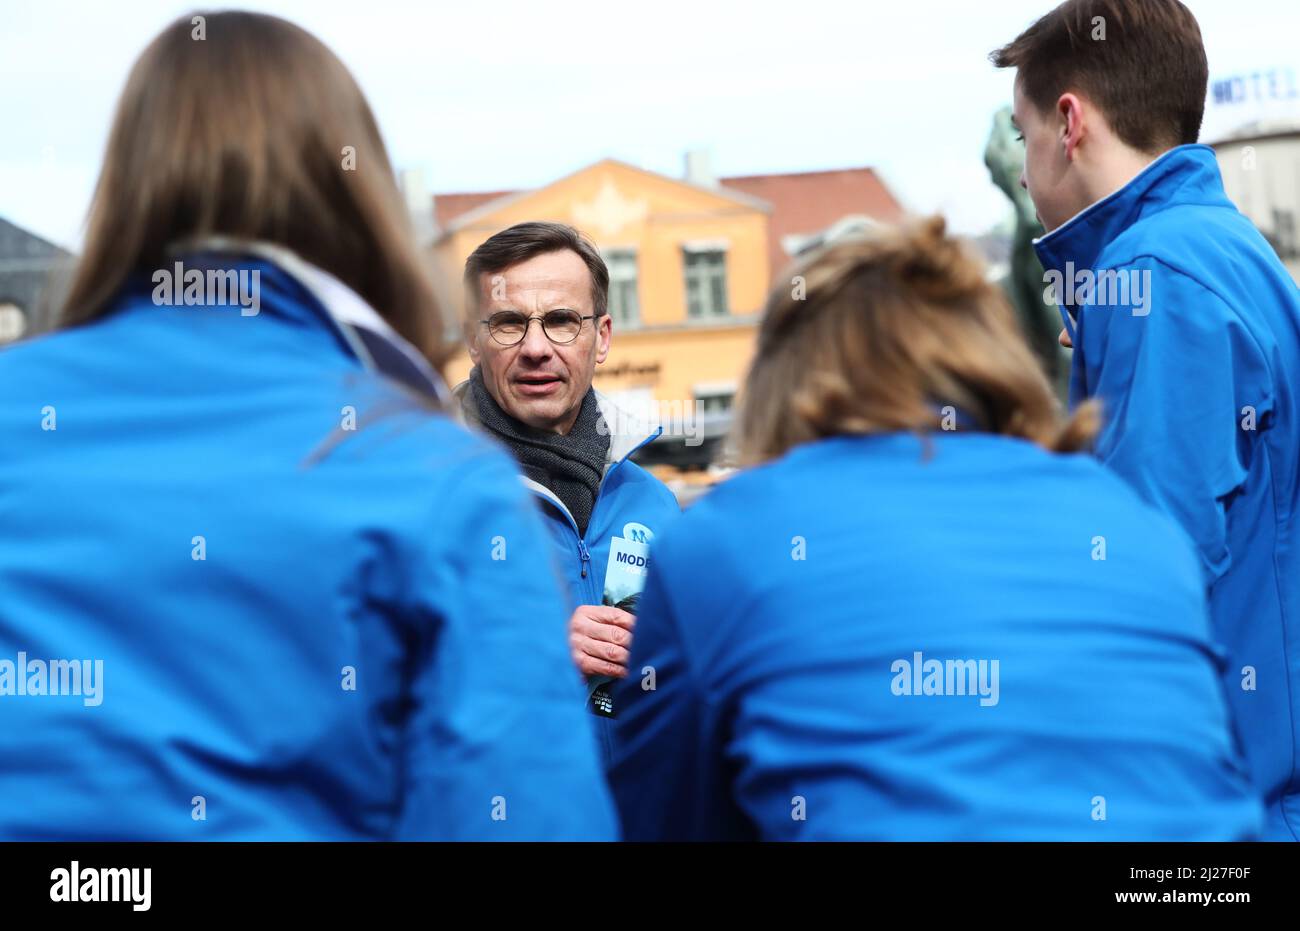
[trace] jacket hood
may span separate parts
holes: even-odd
[[[270,264],[300,285],[323,311],[324,321],[365,369],[387,376],[422,394],[435,398],[447,409],[453,405],[445,382],[424,355],[389,325],[363,298],[334,276],[302,259],[290,250],[272,243],[213,236],[188,240],[174,245],[169,251],[173,257],[201,254],[228,254]]]

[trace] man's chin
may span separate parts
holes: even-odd
[[[550,398],[540,399],[516,398],[507,413],[521,423],[533,429],[549,431],[554,429],[564,418],[568,408],[561,399]]]

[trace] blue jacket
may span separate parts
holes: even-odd
[[[1113,288],[1064,302],[1067,324],[1075,328],[1071,399],[1100,398],[1106,422],[1095,449],[1099,458],[1184,529],[1198,547],[1216,635],[1226,649],[1225,685],[1250,768],[1268,806],[1267,838],[1293,840],[1300,836],[1300,507],[1300,291],[1264,238],[1225,196],[1214,152],[1205,146],[1182,146],[1165,154],[1125,187],[1036,243],[1047,273],[1078,279],[1081,271],[1111,273],[1112,283],[1139,284],[1141,295]]]
[[[780,460],[734,477],[692,506],[657,544],[633,647],[633,667],[655,671],[614,691],[620,710],[611,780],[627,839],[995,840],[1246,839],[1257,830],[1261,809],[1232,740],[1194,553],[1182,533],[1087,456],[1055,456],[1020,440],[973,433],[935,436],[928,443],[910,434],[831,439],[799,447]]]
[[[329,276],[273,248],[248,245],[245,259],[193,254],[186,261],[260,273],[260,312],[246,316],[238,306],[159,307],[149,281],[135,280],[106,318],[0,351],[0,790],[0,839],[614,839],[618,831],[568,653],[563,602],[556,581],[535,568],[549,557],[549,541],[506,456],[429,407],[427,400],[372,369],[385,352],[410,382],[435,391],[431,372],[356,295]],[[59,695],[49,695],[58,659],[102,664],[94,689],[61,671]],[[11,682],[21,656],[28,671],[19,690]]]
[[[631,455],[661,435],[662,427],[640,429],[636,418],[618,409],[609,398],[597,392],[598,407],[605,422],[614,426],[603,477],[585,534],[580,534],[575,519],[560,499],[546,487],[521,474],[518,478],[535,497],[552,541],[553,564],[566,585],[569,614],[582,605],[616,605],[636,615],[641,588],[630,590],[626,586],[643,586],[649,559],[650,545],[681,513],[677,499],[664,483],[630,459]],[[617,712],[609,692],[613,681],[607,677],[590,677],[585,685],[586,707],[593,717],[600,753],[606,766],[610,763],[611,731]],[[469,426],[481,426],[466,380],[453,390],[461,400],[461,416]],[[629,668],[629,676],[635,676],[635,668]]]

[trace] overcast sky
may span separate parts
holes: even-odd
[[[1049,0],[844,0],[777,3],[659,0],[644,3],[513,0],[417,3],[288,0],[234,4],[281,14],[320,36],[351,67],[375,110],[398,169],[421,168],[432,192],[536,187],[608,155],[678,177],[686,149],[708,148],[718,175],[800,171],[874,165],[910,210],[944,212],[961,232],[980,232],[1002,219],[1007,203],[988,181],[981,157],[993,110],[1009,99],[1011,76],[991,69],[985,56],[1049,8]],[[77,248],[116,97],[134,58],[162,25],[195,7],[171,0],[131,0],[127,3],[0,0],[0,215],[66,246]],[[1300,0],[1186,0],[1201,21],[1214,77],[1280,67],[1300,75]],[[1240,108],[1211,108],[1206,129],[1236,120]]]

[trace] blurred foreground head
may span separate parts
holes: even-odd
[[[1096,430],[1096,409],[1086,406],[1065,423],[1048,382],[1019,330],[1001,289],[987,279],[983,265],[946,233],[943,219],[935,217],[903,230],[836,242],[794,269],[792,284],[779,286],[769,297],[741,403],[736,442],[742,461],[750,464],[776,458],[796,445],[838,435],[938,430],[944,426],[946,406],[959,413],[962,431],[972,429],[1026,439],[1055,451],[1076,451],[1088,444]]]
[[[446,358],[441,312],[430,275],[420,257],[386,151],[371,110],[347,68],[319,40],[297,26],[273,16],[233,11],[188,15],[174,21],[153,40],[134,65],[118,105],[89,216],[85,251],[64,306],[63,325],[81,324],[104,314],[129,275],[167,265],[167,247],[195,238],[213,235],[278,244],[336,277],[367,301],[392,327],[439,366]]]

